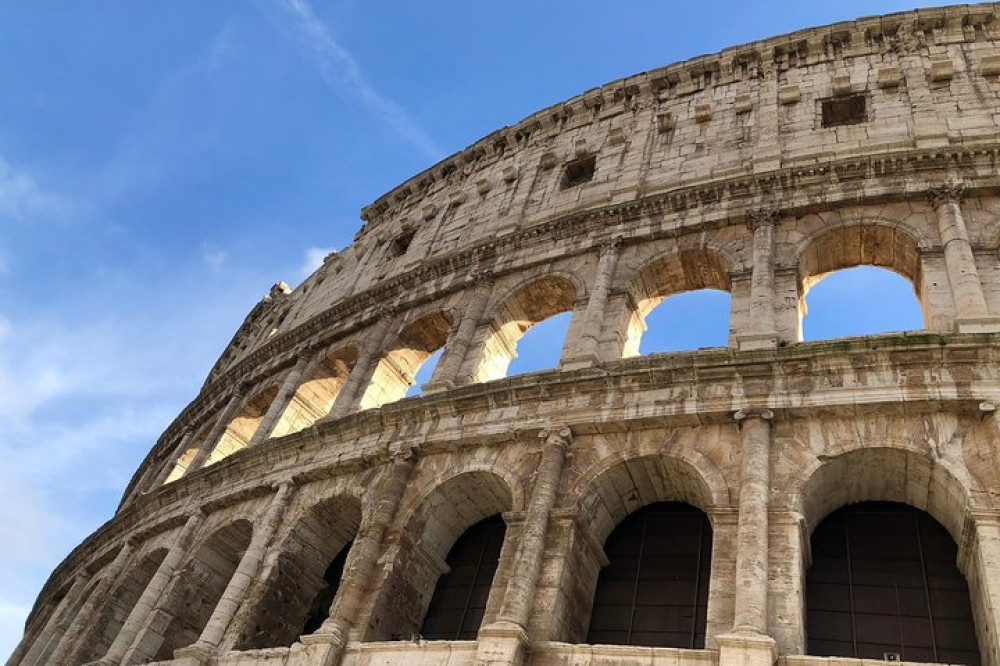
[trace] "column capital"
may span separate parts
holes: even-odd
[[[617,235],[616,236],[602,240],[598,245],[600,256],[619,253],[624,245],[623,236]]]
[[[395,445],[390,444],[387,448],[388,460],[393,463],[415,462],[418,456],[420,447],[416,444],[412,443],[402,443]]]
[[[740,425],[745,419],[759,419],[767,421],[773,420],[775,415],[772,410],[765,408],[757,408],[750,407],[741,409],[734,413],[733,419]]]
[[[745,217],[746,223],[751,231],[755,231],[759,228],[770,226],[774,226],[781,212],[776,207],[763,207],[765,208],[752,209],[745,211]]]
[[[564,449],[568,448],[573,439],[573,434],[571,430],[568,426],[552,426],[554,427],[544,428],[539,432],[538,437],[545,440],[545,444],[558,446]]]
[[[930,205],[935,209],[946,203],[959,203],[967,193],[968,187],[966,183],[959,181],[947,181],[936,186],[929,187],[925,194]]]

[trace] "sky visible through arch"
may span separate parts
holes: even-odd
[[[348,245],[360,223],[357,211],[396,184],[491,132],[545,107],[616,78],[791,30],[874,14],[914,8],[909,2],[733,2],[669,3],[506,2],[368,3],[349,0],[257,0],[249,2],[122,0],[88,3],[56,0],[0,4],[0,77],[5,83],[0,102],[0,456],[0,658],[14,649],[28,611],[50,571],[88,534],[111,516],[129,477],[162,431],[193,396],[244,316],[275,281],[301,282],[327,251]],[[670,328],[694,341],[666,341],[666,346],[718,344],[718,306],[673,298],[651,314],[651,330]],[[836,275],[816,286],[809,300],[820,331],[873,316],[857,310],[857,298],[878,293],[872,273],[861,271],[855,299],[832,304],[822,325],[817,300]],[[879,301],[874,311],[910,328],[903,297]],[[535,348],[560,337],[558,320],[537,327]],[[527,371],[551,361],[529,359],[524,351],[511,370]]]

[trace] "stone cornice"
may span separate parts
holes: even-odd
[[[569,238],[594,237],[597,241],[566,251],[565,258],[594,251],[604,242],[620,235],[624,243],[646,242],[693,233],[744,221],[747,212],[769,207],[769,201],[782,200],[782,215],[803,214],[822,207],[915,198],[940,185],[940,173],[962,172],[969,195],[1000,190],[1000,176],[980,176],[996,172],[992,167],[1000,158],[1000,143],[986,143],[880,152],[817,163],[795,165],[757,174],[741,174],[704,183],[682,186],[622,203],[602,205],[545,218],[532,225],[429,260],[407,272],[397,274],[360,293],[348,297],[290,331],[278,335],[240,359],[211,381],[163,433],[132,479],[123,496],[123,503],[149,466],[165,459],[184,426],[204,418],[229,395],[235,382],[256,381],[295,362],[294,354],[306,344],[329,344],[375,323],[386,306],[400,312],[468,288],[467,275],[485,271],[496,277],[526,269],[526,264],[506,265],[504,271],[496,270],[497,257],[517,256],[521,250]],[[701,209],[705,213],[701,219],[684,218],[684,224],[662,225],[657,229],[635,227],[635,220],[654,219]],[[452,280],[434,293],[408,302],[403,300],[420,285],[448,278]],[[916,190],[899,192],[897,177],[904,175],[927,179]],[[836,186],[846,180],[852,185],[842,193]],[[816,188],[822,200],[805,191],[810,187]]]
[[[991,3],[925,9],[871,17],[798,31],[734,47],[614,81],[534,113],[515,124],[496,131],[403,182],[362,210],[362,218],[371,225],[403,203],[460,179],[475,182],[479,171],[529,144],[537,135],[550,136],[560,131],[643,106],[654,106],[666,100],[688,96],[719,86],[727,86],[746,81],[777,78],[778,73],[797,68],[886,53],[914,53],[933,45],[969,42],[991,37],[983,29],[992,30],[998,13]]]
[[[735,385],[770,382],[777,388],[771,397],[752,405],[772,410],[776,427],[783,421],[811,417],[818,408],[826,415],[855,417],[871,412],[898,415],[945,410],[977,416],[982,401],[1000,402],[1000,377],[981,375],[994,367],[1000,351],[1000,339],[992,335],[942,335],[921,333],[849,339],[750,352],[722,349],[622,359],[601,367],[568,372],[548,371],[462,387],[443,394],[405,400],[355,414],[238,453],[131,502],[75,549],[53,574],[39,600],[63,584],[66,576],[89,565],[89,558],[134,534],[163,531],[156,525],[191,511],[192,503],[209,511],[272,493],[275,480],[291,473],[298,483],[372,470],[392,460],[384,442],[391,441],[400,450],[419,447],[421,457],[444,454],[467,447],[501,446],[551,427],[553,420],[575,433],[576,438],[612,431],[715,424],[731,427],[734,412],[750,406],[746,399],[733,399]],[[897,373],[929,368],[977,373],[976,390],[963,394],[933,386],[900,388]],[[888,365],[894,372],[883,382],[871,376],[867,386],[847,389],[812,386],[818,364],[828,372],[838,366],[851,373]],[[475,415],[521,404],[532,405],[534,416],[518,423],[516,432],[508,423],[494,423]],[[596,415],[591,407],[570,408],[566,405],[604,405],[615,392],[640,396],[646,391],[655,391],[657,399],[642,399],[643,409],[625,405]],[[413,422],[437,422],[433,436],[411,434]],[[555,412],[542,408],[548,402]]]

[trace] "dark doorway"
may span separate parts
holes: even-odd
[[[605,550],[609,563],[599,575],[587,643],[692,648],[703,648],[705,643],[706,613],[711,561],[712,529],[706,515],[692,506],[676,502],[663,502],[646,506],[625,518],[606,539]]]
[[[489,594],[497,567],[505,535],[506,525],[500,515],[495,515],[479,522],[468,528],[451,549],[445,561],[451,569],[439,579],[420,633],[423,638],[430,640],[475,640],[483,619]]]
[[[978,666],[980,658],[967,583],[956,566],[957,548],[949,533],[928,514],[905,505],[886,502],[866,502],[841,508],[829,515],[812,534],[812,564],[808,572],[806,590],[808,651],[810,655],[867,658],[897,661],[938,662]]]

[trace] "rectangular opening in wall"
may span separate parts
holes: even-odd
[[[389,257],[399,257],[406,253],[412,241],[416,231],[407,231],[397,236],[391,241],[389,249]]]
[[[561,189],[576,187],[592,180],[596,167],[596,156],[594,155],[575,160],[567,164],[564,170],[561,183]]]
[[[830,98],[821,101],[822,127],[826,128],[864,123],[867,119],[866,114],[866,96],[858,94],[845,97]]]

